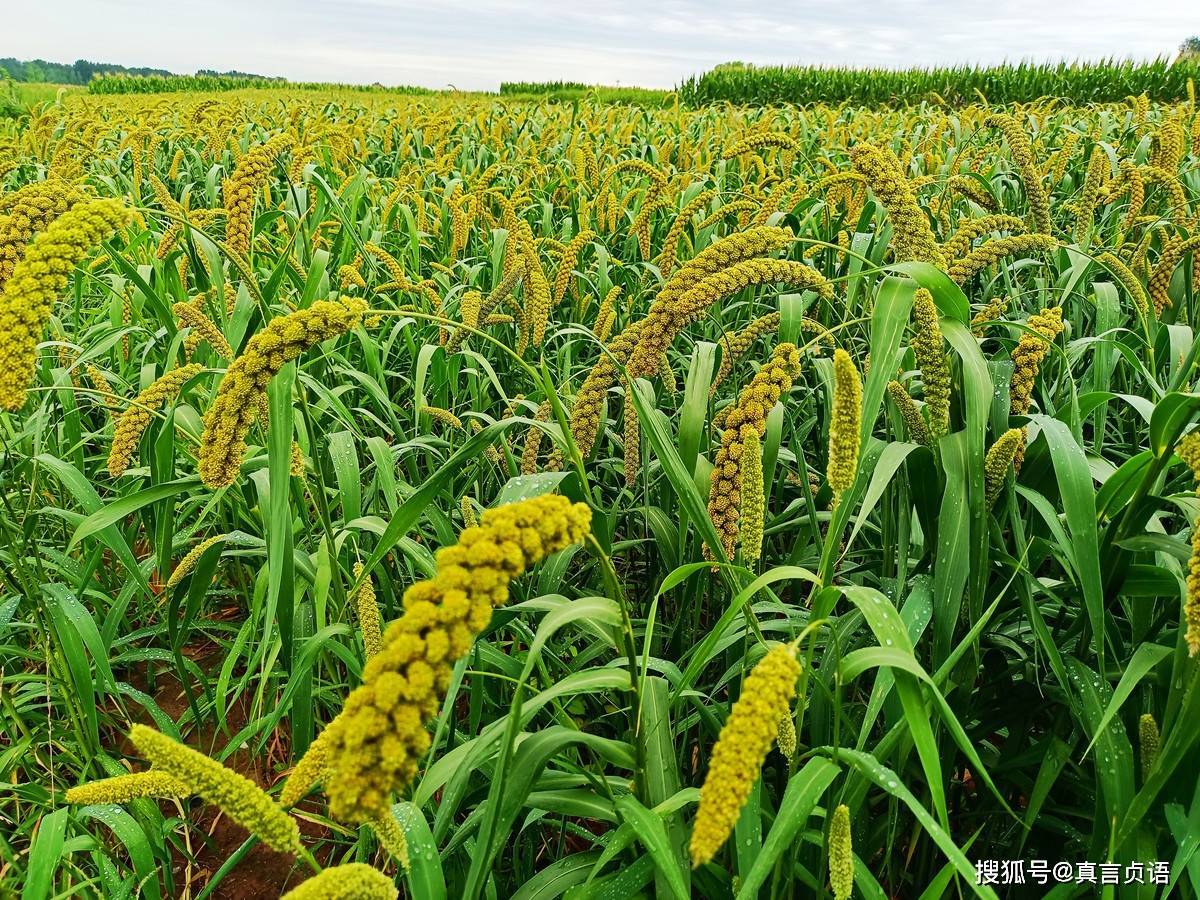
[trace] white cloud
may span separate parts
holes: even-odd
[[[1143,58],[1170,54],[1185,36],[1200,31],[1200,16],[1194,3],[1177,0],[1132,5],[1125,0],[1008,0],[1003,6],[992,0],[861,0],[857,3],[672,0],[654,5],[626,0],[561,0],[557,2],[448,0],[436,5],[413,0],[209,0],[201,3],[172,0],[49,0],[39,3],[3,0],[17,8],[5,11],[2,54],[67,61],[78,58],[191,72],[198,68],[239,69],[306,80],[405,83],[473,89],[495,88],[501,80],[573,80],[666,87],[722,61],[892,66],[1111,56]]]

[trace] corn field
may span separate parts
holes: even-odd
[[[1025,61],[987,66],[975,65],[938,66],[898,70],[882,68],[805,65],[759,66],[736,62],[723,64],[683,81],[677,90],[688,103],[850,103],[875,106],[929,102],[954,105],[977,103],[1006,104],[1044,102],[1050,97],[1073,104],[1118,102],[1145,93],[1161,101],[1178,101],[1186,98],[1189,84],[1200,78],[1200,65],[1193,59],[1182,58],[1171,61],[1163,58],[1147,61],[1120,59],[1046,63]]]
[[[290,89],[65,96],[0,129],[0,897],[713,898],[1200,897],[1200,800],[1200,122],[1191,85],[1181,101],[937,106],[654,106]],[[1057,879],[1015,887],[988,875],[987,860],[1117,867],[1122,883]]]

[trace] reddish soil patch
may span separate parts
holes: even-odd
[[[249,836],[247,831],[210,806],[196,800],[188,805],[194,827],[191,840],[193,858],[173,844],[172,874],[177,892],[183,897],[195,897]],[[216,900],[275,900],[308,876],[308,868],[290,854],[275,852],[259,842],[223,878],[210,896]],[[253,756],[251,747],[240,748],[223,763],[264,788],[270,787],[290,757],[286,729],[279,728],[261,753]],[[227,708],[227,733],[219,730],[215,720],[202,722],[185,735],[186,744],[207,754],[224,749],[231,735],[238,733],[249,721],[249,699],[243,694]],[[176,721],[188,710],[188,701],[182,686],[172,669],[156,668],[152,690],[145,672],[129,673],[136,687],[149,691],[162,711]],[[217,670],[224,658],[222,648],[211,644],[184,648],[184,655],[205,673]],[[329,832],[318,824],[297,820],[308,847],[320,845]],[[121,750],[134,758],[136,750],[124,738]],[[174,804],[163,803],[164,814],[177,815]],[[142,717],[146,725],[155,725],[148,715]]]

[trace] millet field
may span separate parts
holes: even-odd
[[[1098,897],[1114,900],[1200,897],[1200,120],[1193,91],[996,103],[971,85],[960,102],[731,104],[736,71],[701,97],[617,98],[566,85],[567,97],[354,91],[325,87],[76,90],[0,123],[0,897],[501,900]],[[1118,867],[1121,881],[991,882],[987,860]]]

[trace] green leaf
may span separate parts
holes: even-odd
[[[670,844],[662,818],[649,810],[630,794],[616,798],[616,806],[624,821],[632,826],[638,838],[651,854],[659,873],[663,875],[677,900],[687,900],[690,895],[682,867]]]
[[[828,748],[827,752],[836,759],[850,765],[879,787],[898,799],[910,810],[921,826],[954,866],[968,889],[977,896],[991,900],[998,900],[997,895],[989,886],[976,884],[975,868],[947,832],[943,830],[901,781],[894,771],[881,764],[871,754],[843,748]]]
[[[750,868],[742,877],[742,884],[736,900],[754,900],[779,859],[793,844],[817,803],[839,772],[839,767],[829,760],[815,758],[809,760],[802,769],[790,778],[780,803],[778,812],[759,853]]]
[[[429,900],[446,900],[447,891],[439,852],[425,818],[418,807],[406,800],[392,805],[392,813],[405,835],[409,857],[409,865],[404,874],[412,896]]]
[[[39,822],[29,852],[25,883],[21,895],[21,900],[47,900],[51,894],[54,874],[64,853],[65,831],[69,809],[64,807],[44,815]]]

